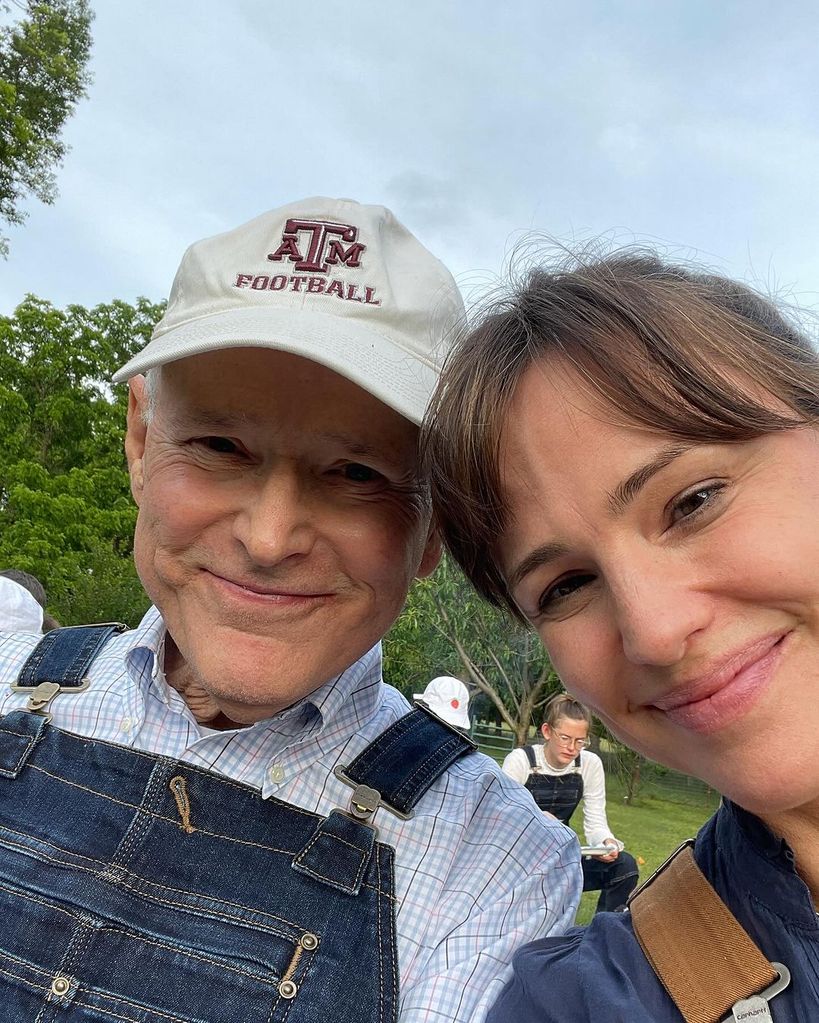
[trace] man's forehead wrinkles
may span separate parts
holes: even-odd
[[[252,424],[256,418],[245,410],[227,411],[189,407],[182,407],[176,406],[171,409],[169,414],[172,422],[176,424],[183,423],[191,423],[211,427],[215,429],[226,429],[233,426]]]

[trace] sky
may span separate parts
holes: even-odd
[[[0,313],[9,314],[28,291],[59,305],[166,297],[180,257],[191,241],[231,228],[270,208],[310,195],[332,195],[385,204],[452,269],[469,300],[494,283],[513,250],[554,242],[573,248],[600,236],[617,243],[649,242],[672,256],[701,262],[809,309],[819,308],[819,111],[818,10],[814,2],[675,0],[634,2],[434,0],[283,3],[278,0],[145,0],[135,3],[95,0],[93,84],[64,131],[71,150],[58,176],[59,197],[52,207],[30,200],[25,225],[7,229],[11,255],[0,263]]]

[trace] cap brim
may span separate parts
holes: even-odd
[[[206,352],[237,347],[264,347],[296,354],[326,366],[355,383],[406,418],[419,425],[438,377],[437,369],[404,350],[393,341],[350,321],[306,310],[245,308],[228,310],[184,323],[156,337],[113,376],[113,381],[119,383],[156,366]]]

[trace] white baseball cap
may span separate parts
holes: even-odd
[[[385,208],[342,199],[311,198],[270,211],[229,232],[193,244],[184,255],[172,288],[167,309],[146,347],[116,373],[113,380],[118,383],[158,365],[216,349],[251,346],[272,348],[300,355],[333,369],[412,421],[420,424],[449,345],[464,318],[463,302],[450,272]]]
[[[43,624],[43,609],[30,592],[13,580],[6,577],[0,576],[0,631],[35,633],[41,633]]]
[[[423,693],[413,695],[414,700],[425,705],[434,713],[448,723],[460,728],[470,729],[470,721],[468,713],[469,694],[466,686],[461,680],[448,676],[440,676],[432,680],[426,687]]]

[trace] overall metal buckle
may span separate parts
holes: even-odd
[[[347,812],[349,816],[363,823],[369,823],[376,810],[382,807],[395,816],[404,821],[412,819],[414,812],[404,813],[382,799],[380,792],[370,787],[356,782],[348,776],[344,767],[336,766],[334,770],[334,775],[347,785],[354,789],[352,794]]]
[[[52,719],[52,715],[47,709],[54,697],[60,692],[77,693],[87,690],[90,681],[85,677],[79,685],[67,687],[63,687],[57,683],[45,681],[35,686],[22,686],[15,683],[10,685],[11,690],[21,692],[27,692],[31,694],[26,704],[25,710],[45,717],[48,722]]]
[[[789,986],[791,978],[790,972],[787,967],[780,963],[771,961],[771,966],[778,975],[778,979],[762,991],[745,999],[740,999],[733,1005],[731,1015],[725,1018],[724,1023],[774,1023],[768,1003],[772,998]]]

